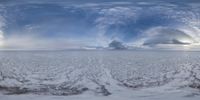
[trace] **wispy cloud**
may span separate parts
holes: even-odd
[[[99,16],[95,21],[96,26],[98,30],[97,31],[99,41],[104,41],[103,45],[107,45],[110,41],[112,41],[113,38],[117,38],[117,37],[116,33],[111,33],[110,32],[110,36],[112,34],[112,37],[106,37],[105,35],[109,29],[110,27],[114,26],[118,26],[123,25],[132,20],[132,21],[136,21],[138,16],[137,15],[137,11],[140,9],[136,7],[123,7],[119,6],[121,7],[116,7],[104,8],[102,9],[98,12]]]
[[[200,39],[200,35],[198,34],[200,31],[200,15],[199,6],[191,6],[191,3],[180,3],[160,2],[156,1],[152,2],[140,1],[135,0],[135,2],[129,0],[122,2],[117,0],[108,2],[98,1],[92,2],[87,0],[82,3],[63,1],[57,2],[53,0],[42,1],[40,0],[28,1],[22,3],[12,2],[6,2],[4,6],[0,5],[0,40],[1,48],[18,49],[49,49],[53,48],[57,49],[74,48],[80,48],[84,46],[107,46],[113,40],[119,40],[131,46],[149,47],[152,48],[160,46],[164,46],[168,47],[172,45],[185,45],[196,44]]]

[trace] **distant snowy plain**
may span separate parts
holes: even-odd
[[[140,51],[116,50],[110,51],[102,50],[78,51],[0,51],[0,100],[41,100],[200,100],[200,52],[169,51]]]

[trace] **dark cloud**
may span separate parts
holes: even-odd
[[[127,49],[126,48],[123,44],[124,43],[114,40],[109,44],[109,46],[110,48],[119,50],[123,49]]]

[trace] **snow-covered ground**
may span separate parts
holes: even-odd
[[[18,99],[21,100],[25,99],[38,100],[80,100],[123,100],[162,100],[170,100],[168,99],[177,100],[200,100],[200,52],[189,52],[167,51],[105,51],[101,51],[4,51],[0,52],[0,100],[14,100]]]

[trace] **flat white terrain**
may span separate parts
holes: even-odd
[[[200,100],[200,52],[157,51],[0,51],[0,100],[71,100]]]

